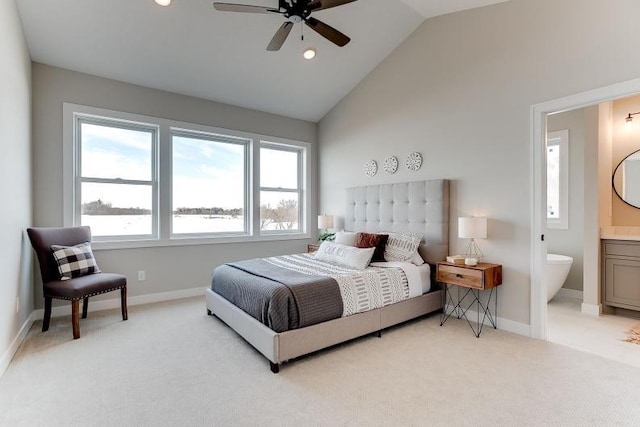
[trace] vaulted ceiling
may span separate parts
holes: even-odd
[[[176,0],[168,7],[160,7],[152,0],[17,0],[32,60],[37,62],[158,89],[315,122],[320,119],[426,19],[430,17],[500,2],[506,0],[360,0],[334,8],[315,12],[314,16],[350,36],[352,41],[341,49],[302,24],[296,24],[281,49],[271,53],[265,49],[277,29],[284,21],[280,15],[220,12],[213,9],[211,0]],[[277,0],[229,0],[234,3],[277,7]],[[302,50],[314,46],[318,55],[312,60],[303,59]]]

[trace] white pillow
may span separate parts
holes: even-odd
[[[417,250],[416,251],[411,260],[411,264],[412,263],[417,266],[423,265],[425,262],[424,260]]]
[[[350,246],[355,246],[356,236],[357,232],[350,232],[346,231],[342,230],[344,231],[338,231],[335,235],[334,243]]]
[[[410,262],[413,260],[415,255],[419,255],[417,252],[418,247],[422,239],[422,235],[406,232],[408,233],[389,233],[389,238],[385,247],[385,251],[384,256],[386,261],[391,261]]]
[[[316,252],[313,258],[323,261],[330,262],[361,270],[365,269],[369,264],[376,248],[357,248],[350,246],[324,241]]]

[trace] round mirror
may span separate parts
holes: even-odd
[[[626,157],[620,162],[614,171],[612,179],[613,188],[619,198],[629,205],[636,208],[640,208],[640,150],[637,150]]]

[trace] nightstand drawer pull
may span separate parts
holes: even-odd
[[[457,279],[458,278],[462,278],[463,276],[460,274],[456,274]]]

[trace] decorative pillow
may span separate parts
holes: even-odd
[[[412,258],[410,262],[417,266],[423,265],[425,262],[424,260],[417,250],[416,251],[416,252]]]
[[[334,242],[340,244],[350,246],[355,246],[356,234],[358,233],[345,231],[344,230],[336,233],[335,236]]]
[[[374,247],[375,249],[372,259],[372,261],[385,261],[384,254],[386,244],[388,240],[389,236],[388,234],[382,234],[362,233],[360,232],[356,234],[355,241],[355,247],[360,248],[369,248]]]
[[[422,235],[406,232],[408,233],[390,233],[389,238],[385,247],[384,257],[386,261],[391,261],[410,262],[417,253],[417,249],[422,239]]]
[[[67,280],[82,276],[101,272],[97,265],[91,249],[90,242],[84,243],[69,247],[68,246],[52,245],[51,248],[54,258],[57,263],[60,276],[60,280]]]
[[[315,254],[314,258],[319,260],[338,264],[360,270],[365,269],[369,264],[376,248],[371,248],[363,249],[325,241],[320,246]]]

